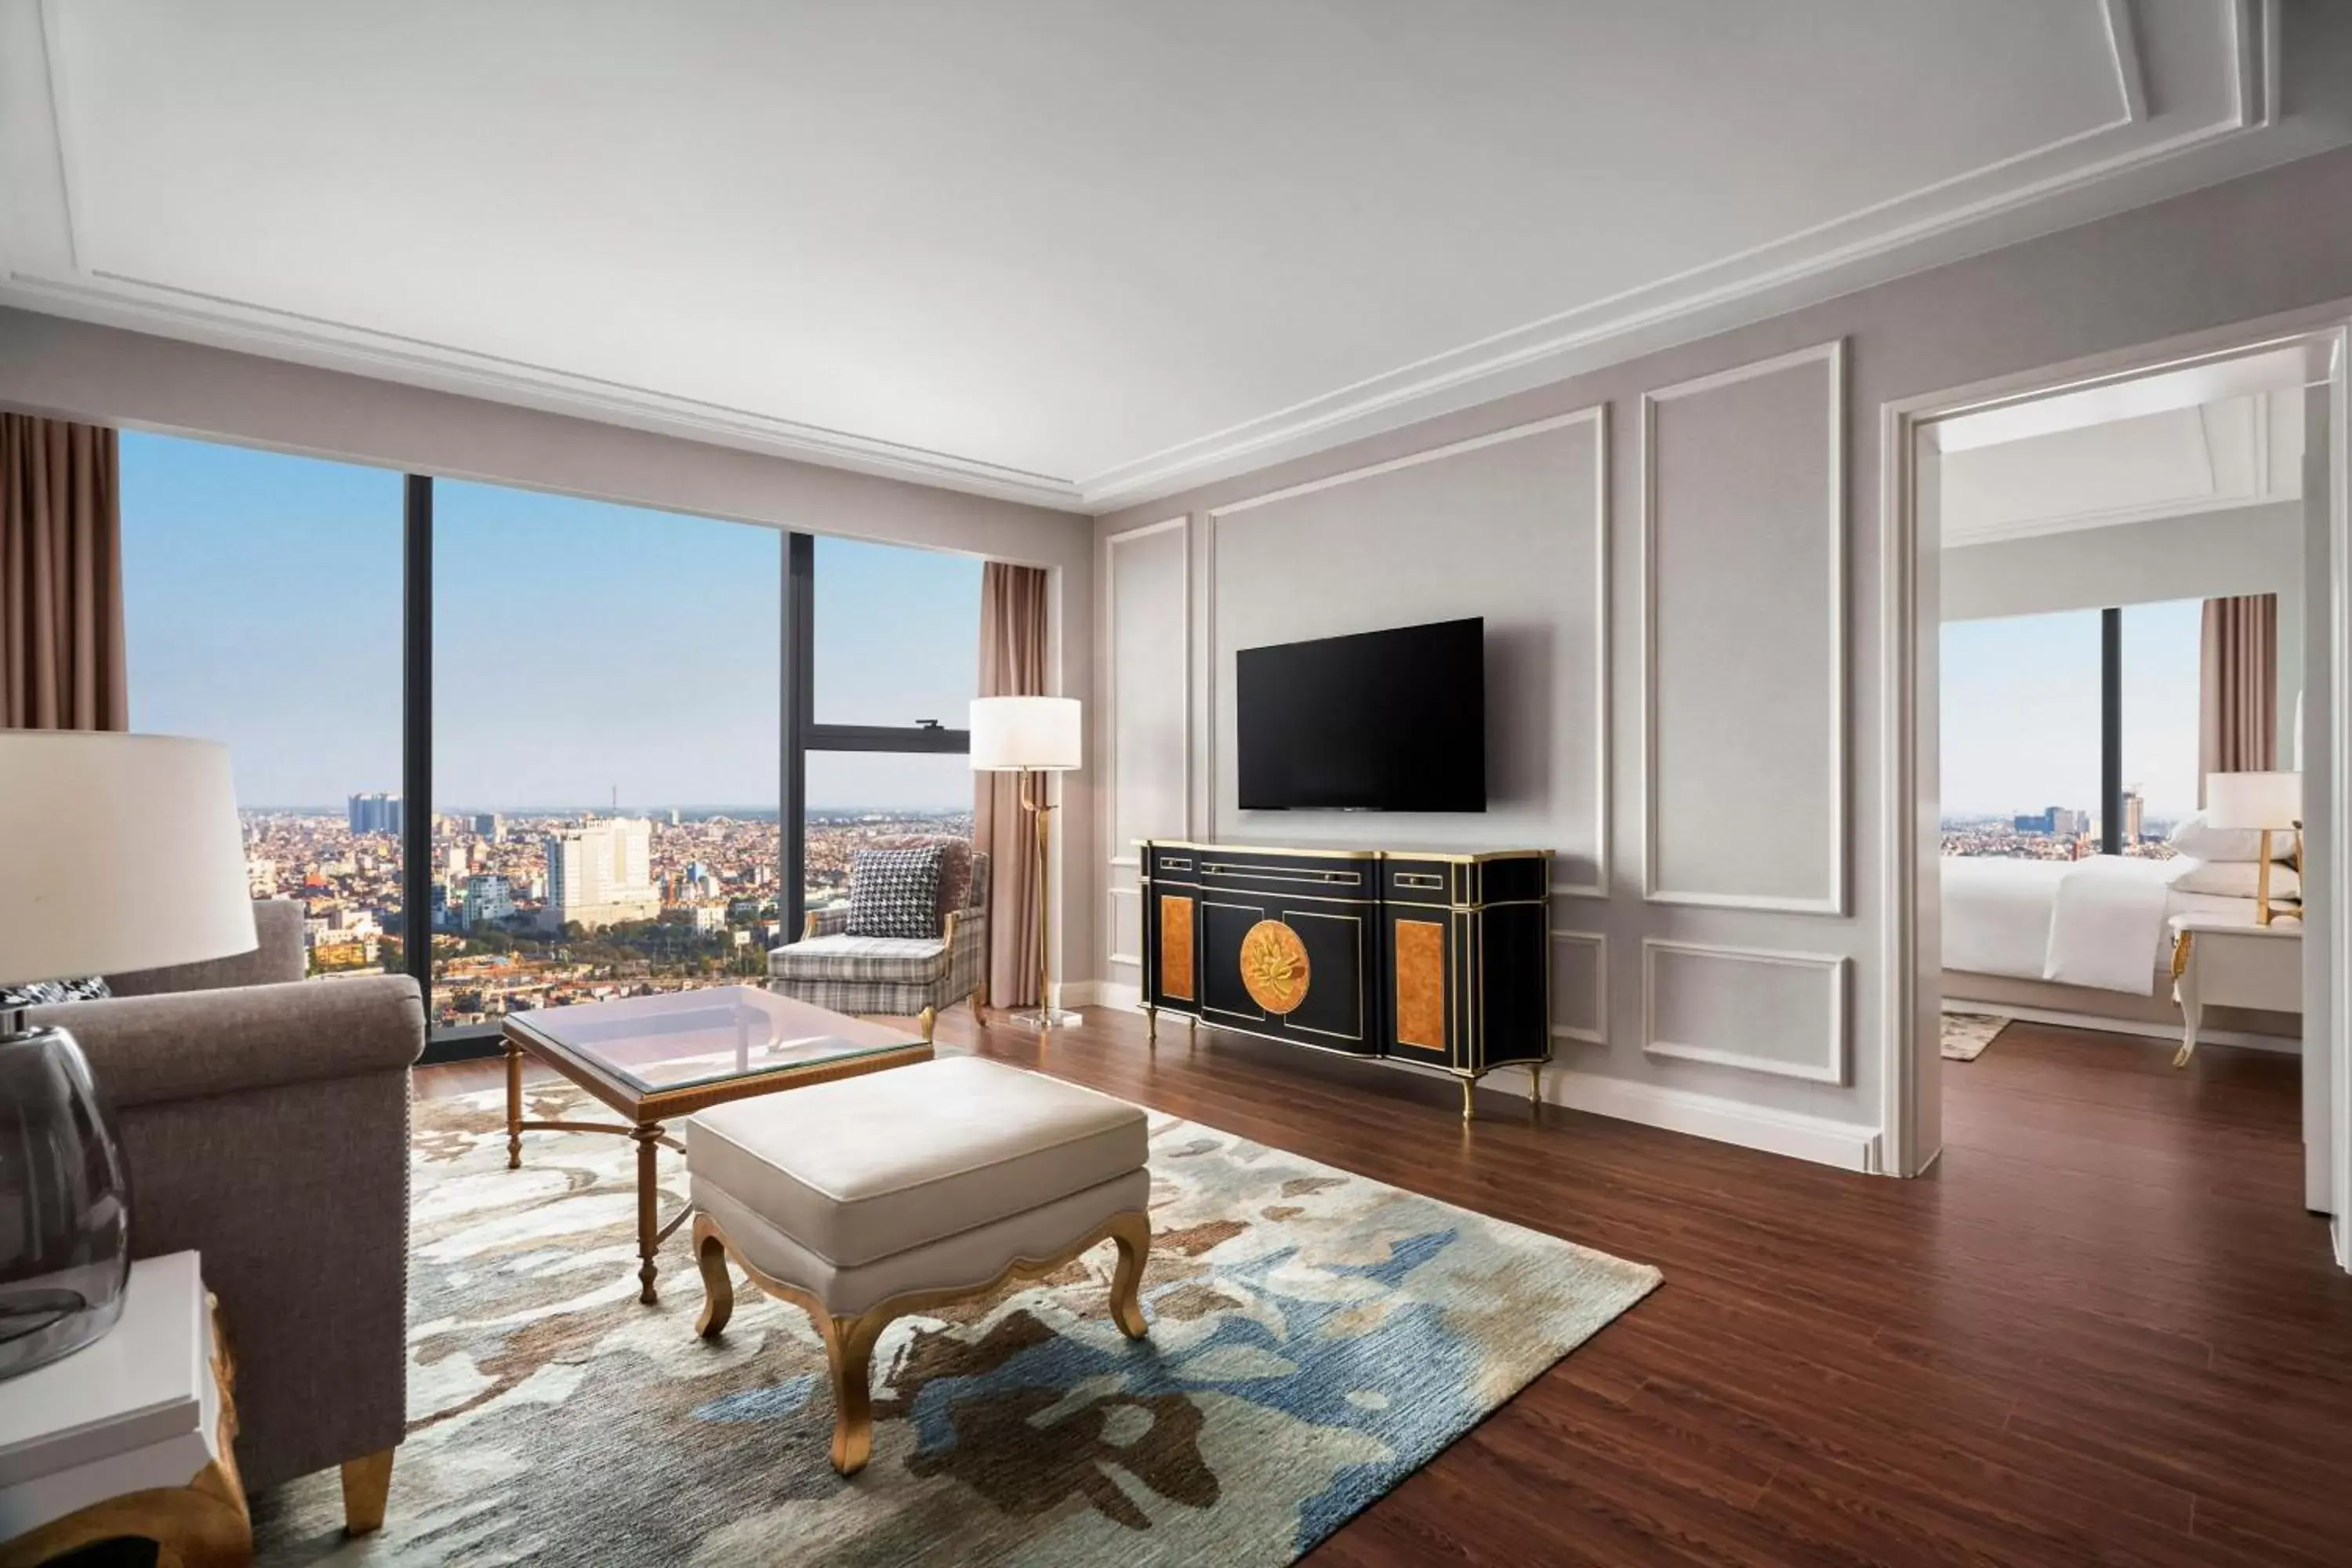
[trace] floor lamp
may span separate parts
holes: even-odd
[[[1082,706],[1078,700],[1039,696],[980,698],[970,708],[971,765],[975,772],[1021,773],[1021,806],[1033,817],[1037,915],[1037,1004],[1034,1009],[1013,1014],[1013,1022],[1043,1031],[1082,1022],[1079,1014],[1054,1007],[1050,969],[1050,814],[1055,807],[1046,797],[1047,783],[1037,775],[1074,771],[1082,765]]]

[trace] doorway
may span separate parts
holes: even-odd
[[[1969,1071],[1968,1040],[1947,1060],[1947,1010],[1977,1012],[1975,1033],[2023,1026],[2046,1037],[2147,1050],[2181,1033],[2168,968],[2183,909],[2225,912],[2237,879],[2301,898],[2300,961],[2272,984],[2283,1006],[2201,1032],[2223,1050],[2281,1043],[2298,1027],[2305,1207],[2336,1215],[2336,1256],[2345,1258],[2347,1089],[2343,935],[2345,783],[2341,695],[2346,691],[2345,312],[2339,308],[1891,404],[1883,412],[1887,700],[1887,1169],[1905,1175],[1927,1171],[1943,1149],[1945,1074]],[[2197,833],[2209,773],[2259,763],[2298,779],[2305,829],[2299,858],[2284,833],[2273,879],[2258,852]],[[2252,713],[2273,750],[2215,758],[2216,717],[2242,726]],[[2263,656],[2218,685],[2210,666],[2216,630]]]

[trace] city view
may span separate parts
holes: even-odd
[[[2095,811],[2050,805],[2035,812],[1982,816],[1946,815],[1941,823],[1942,853],[1948,857],[1988,857],[2062,860],[2082,859],[2101,853],[2102,825]],[[2176,823],[2149,816],[2141,795],[2128,791],[2124,797],[2125,812],[2122,853],[2128,857],[2166,859],[2177,854],[2167,839]]]
[[[433,828],[431,1025],[436,1028],[493,1022],[506,1013],[754,978],[764,973],[766,952],[783,937],[777,920],[778,818],[773,809],[666,808],[629,812],[572,810],[436,814]],[[398,795],[363,792],[340,810],[289,808],[245,811],[248,874],[255,896],[291,899],[304,904],[310,973],[323,978],[399,970],[404,962]],[[850,859],[861,846],[905,834],[970,836],[970,809],[812,809],[805,826],[806,907],[820,909],[845,900]]]

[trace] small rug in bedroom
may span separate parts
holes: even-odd
[[[1143,1291],[1150,1340],[1130,1344],[1105,1314],[1112,1247],[1105,1244],[1042,1283],[892,1325],[877,1351],[873,1462],[846,1482],[827,1463],[832,1412],[821,1343],[804,1314],[740,1284],[724,1338],[706,1344],[692,1331],[702,1294],[682,1229],[663,1248],[660,1306],[635,1300],[633,1144],[596,1134],[529,1133],[521,1170],[506,1169],[501,1093],[418,1102],[415,1113],[408,1438],[397,1453],[386,1528],[368,1541],[344,1541],[333,1471],[268,1493],[255,1507],[261,1563],[793,1563],[1284,1564],[1331,1532],[1655,1287],[1658,1271],[1177,1119],[1151,1118],[1154,1246]],[[595,1117],[596,1110],[568,1086],[534,1093],[533,1118]],[[665,1152],[666,1211],[683,1193],[683,1165]]]
[[[2012,1020],[2005,1017],[1986,1015],[1948,1012],[1941,1015],[1941,1056],[1947,1059],[1970,1061],[1975,1060]]]

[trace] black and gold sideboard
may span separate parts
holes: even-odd
[[[1200,1024],[1327,1050],[1415,1062],[1452,1072],[1463,1084],[1463,1117],[1472,1115],[1472,1085],[1496,1067],[1528,1066],[1535,1098],[1550,1048],[1549,850],[1451,854],[1406,850],[1251,847],[1162,840],[1139,841],[1143,912],[1143,1002],[1155,1036],[1159,1012],[1176,1013]]]

